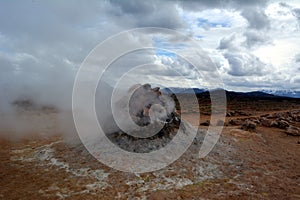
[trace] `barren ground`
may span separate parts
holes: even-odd
[[[240,129],[240,125],[231,125],[227,123],[231,119],[239,119],[243,120],[253,117],[257,117],[266,114],[290,112],[294,110],[300,110],[299,104],[289,104],[285,101],[285,107],[281,106],[277,109],[258,109],[254,112],[252,108],[244,109],[250,116],[237,116],[227,117],[226,122],[220,140],[211,153],[203,159],[198,159],[199,142],[195,142],[183,156],[171,165],[159,171],[141,174],[134,174],[119,172],[100,163],[87,153],[83,147],[66,143],[60,135],[47,136],[16,141],[11,141],[4,139],[0,139],[0,199],[300,199],[300,137],[287,135],[283,129],[258,125],[256,131],[244,131]],[[198,126],[198,118],[193,111],[194,105],[191,105],[191,110],[182,112],[194,126]],[[198,136],[205,134],[206,126],[200,126]],[[209,115],[202,115],[201,123],[210,118]],[[243,106],[238,108],[231,106],[231,110],[243,110]],[[295,127],[300,127],[300,122],[291,122]]]

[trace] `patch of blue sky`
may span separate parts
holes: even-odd
[[[175,57],[176,55],[175,51],[178,50],[183,49],[187,47],[188,46],[182,43],[170,42],[167,40],[168,39],[155,37],[151,40],[153,40],[153,45],[155,49],[156,55],[162,55],[171,57]]]
[[[211,27],[215,28],[216,27],[220,27],[227,28],[231,27],[231,23],[230,22],[226,20],[222,21],[210,21],[207,19],[202,18],[198,18],[197,20],[198,24],[197,22],[198,27],[208,26]]]
[[[8,53],[12,53],[11,52],[8,48],[2,47],[0,45],[0,52]]]
[[[201,35],[195,35],[194,37],[198,39],[203,39],[205,37]]]
[[[176,54],[172,52],[157,48],[155,50],[156,55],[160,56],[175,57],[176,57]]]

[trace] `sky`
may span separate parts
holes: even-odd
[[[83,61],[92,49],[109,37],[124,31],[135,28],[152,27],[168,28],[179,32],[194,40],[214,63],[217,72],[221,78],[225,89],[239,91],[250,91],[266,89],[287,89],[300,90],[300,1],[292,0],[287,1],[241,0],[185,0],[180,1],[162,0],[143,1],[139,0],[83,1],[57,1],[26,0],[22,1],[0,1],[0,88],[1,98],[9,100],[29,96],[33,96],[45,102],[54,100],[49,95],[57,97],[55,101],[63,101],[70,98],[76,73]],[[106,82],[112,82],[135,66],[140,65],[145,67],[137,69],[134,81],[148,81],[163,85],[175,87],[209,87],[205,82],[206,76],[200,77],[185,59],[170,52],[157,49],[153,51],[144,51],[131,53],[116,60],[105,74]],[[193,51],[185,46],[184,41],[179,42],[167,35],[153,33],[147,38],[133,38],[134,43],[142,41],[155,48],[164,48],[168,46],[184,51],[183,57],[193,58]],[[203,71],[211,71],[213,67],[208,65],[203,67]],[[108,51],[114,51],[120,44],[111,47]]]

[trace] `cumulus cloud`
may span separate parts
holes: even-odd
[[[266,71],[267,65],[263,62],[256,56],[249,51],[249,47],[253,46],[254,44],[259,43],[259,41],[250,41],[247,37],[244,39],[236,33],[232,35],[228,36],[221,39],[218,49],[221,50],[224,57],[228,63],[229,66],[223,67],[223,71],[229,75],[234,76],[261,76],[265,75]],[[260,41],[260,42],[264,42],[264,40]]]
[[[251,76],[255,75],[256,76],[260,76],[264,75],[265,71],[266,64],[260,61],[256,56],[246,53],[225,53],[224,56],[228,61],[230,67],[227,73],[233,76]]]
[[[84,58],[93,47],[110,35],[129,28],[148,26],[155,26],[182,30],[192,36],[201,35],[201,45],[211,45],[206,50],[211,51],[212,44],[220,40],[218,53],[223,55],[224,51],[237,55],[237,51],[242,51],[243,55],[237,56],[237,60],[248,53],[247,59],[254,58],[252,50],[244,48],[257,48],[270,42],[274,36],[269,34],[268,29],[272,28],[274,22],[264,10],[271,4],[267,1],[256,0],[252,1],[232,0],[224,1],[220,0],[190,1],[127,1],[112,0],[102,2],[92,1],[87,4],[81,1],[75,1],[74,3],[53,1],[54,2],[24,1],[16,5],[12,2],[2,2],[0,9],[0,21],[1,25],[0,36],[0,51],[4,52],[1,61],[6,70],[13,72],[17,69],[16,65],[23,69],[18,71],[19,74],[23,73],[25,66],[32,66],[40,78],[37,79],[52,79],[40,74],[58,74],[63,77],[63,74],[71,74],[64,82],[71,81],[78,67]],[[210,18],[207,23],[212,23],[211,28],[198,33],[199,16],[191,21],[182,13],[199,15],[199,11],[206,11],[202,16]],[[118,72],[125,71],[128,66],[138,64],[144,57],[146,61],[152,62],[156,59],[148,57],[144,54],[132,59],[123,60],[123,68]],[[240,16],[246,19],[249,26],[245,28],[241,21]],[[295,17],[297,17],[297,8],[291,6]],[[27,55],[33,58],[19,59],[20,55]],[[24,74],[24,82],[29,77]],[[231,64],[234,59],[229,55]],[[44,68],[44,72],[37,68]],[[220,16],[220,12],[225,14]],[[224,21],[227,25],[223,26]]]

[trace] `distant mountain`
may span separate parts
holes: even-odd
[[[238,92],[230,91],[226,91],[226,94],[229,95],[237,96],[252,97],[275,97],[275,95],[266,93],[260,91],[244,92]]]
[[[243,97],[255,97],[268,98],[281,97],[296,98],[300,98],[300,91],[284,90],[264,90],[260,91],[244,92],[227,91],[225,90],[227,97],[233,96],[236,97],[240,96]],[[209,95],[207,89],[191,88],[186,88],[173,87],[169,88],[165,88],[161,89],[162,92],[170,94],[174,93],[177,94],[192,94],[194,93],[198,95]],[[216,91],[214,90],[219,90],[221,89],[216,89],[211,91],[210,92]]]
[[[300,98],[300,91],[290,90],[263,90],[261,91],[268,94],[272,94],[278,96],[290,97],[295,98]]]

